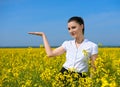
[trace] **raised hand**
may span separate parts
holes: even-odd
[[[43,32],[28,32],[28,34],[36,35],[41,36],[45,35],[44,34]]]

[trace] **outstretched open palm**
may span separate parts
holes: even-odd
[[[28,32],[28,34],[36,35],[41,36],[43,36],[44,33],[42,32]]]

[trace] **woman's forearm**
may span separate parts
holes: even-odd
[[[45,34],[43,33],[42,37],[43,39],[44,46],[48,57],[54,56],[53,55],[52,49],[49,44],[49,43]]]
[[[65,51],[63,47],[59,47],[54,50],[52,50],[52,48],[50,46],[46,36],[43,32],[29,32],[29,34],[37,35],[38,36],[42,36],[45,49],[48,57],[56,56],[64,53]]]
[[[43,42],[45,47],[46,52],[49,57],[54,55],[53,54],[53,53],[51,48],[48,42],[46,35],[42,32],[27,32],[30,34],[40,36],[43,38]]]
[[[90,77],[93,77],[94,73],[95,71],[96,73],[96,68],[95,61],[98,55],[96,54],[95,54],[91,56],[91,61],[92,73],[91,71]]]

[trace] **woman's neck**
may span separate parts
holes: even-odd
[[[75,39],[75,41],[77,44],[81,44],[84,40],[84,36],[83,35]]]

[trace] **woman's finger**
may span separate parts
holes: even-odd
[[[28,32],[28,34],[30,34],[42,36],[42,33],[40,32]]]

